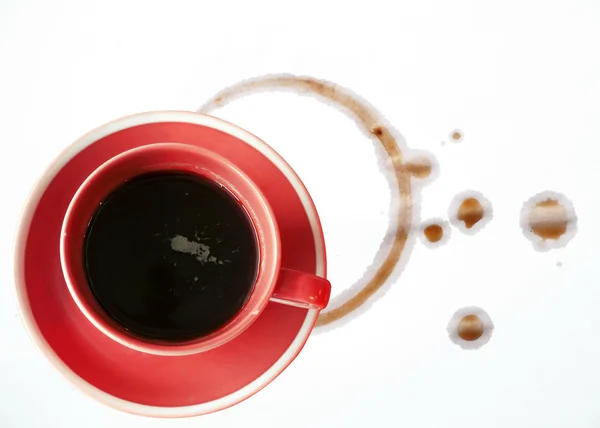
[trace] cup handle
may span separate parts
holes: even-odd
[[[324,309],[327,305],[329,300],[331,289],[331,283],[326,279],[309,273],[283,268],[281,268],[275,290],[270,300],[276,302],[287,305],[310,309]]]

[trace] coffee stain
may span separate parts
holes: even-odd
[[[457,212],[457,216],[458,220],[462,221],[467,229],[471,229],[473,226],[483,219],[484,215],[484,209],[481,203],[477,199],[473,198],[466,198],[460,205]]]
[[[449,216],[453,225],[460,229],[463,233],[472,234],[476,233],[484,227],[493,218],[493,212],[491,204],[481,193],[472,190],[468,190],[460,193],[454,197],[449,209]]]
[[[437,248],[448,242],[451,234],[451,229],[449,226],[448,222],[440,218],[431,218],[422,223],[419,229],[421,241],[426,247],[433,249]]]
[[[386,124],[384,119],[374,108],[347,89],[330,82],[309,77],[289,75],[268,75],[243,81],[224,89],[197,110],[201,113],[207,113],[232,101],[256,92],[274,90],[287,90],[299,95],[310,95],[332,104],[354,120],[359,128],[382,146],[393,166],[396,182],[396,187],[400,200],[397,216],[397,228],[390,248],[379,266],[369,281],[340,305],[326,312],[320,314],[315,326],[324,326],[345,317],[359,308],[383,286],[390,277],[398,263],[408,241],[412,215],[412,198],[410,178],[414,174],[428,176],[432,170],[422,167],[408,166],[390,126]]]
[[[564,246],[574,235],[576,230],[577,218],[573,207],[571,203],[564,195],[553,192],[542,192],[525,202],[521,214],[521,226],[526,237],[529,238],[537,249],[544,250]]]
[[[457,345],[466,350],[475,350],[486,344],[490,340],[494,328],[494,324],[486,311],[478,307],[467,307],[457,310],[448,323],[447,330],[450,340]]]
[[[426,239],[431,243],[436,243],[442,240],[444,233],[443,227],[437,224],[432,224],[424,227],[423,233]]]
[[[534,206],[529,215],[529,226],[534,234],[544,239],[551,239],[556,240],[566,233],[568,222],[567,211],[565,207],[560,204],[557,200],[549,199],[548,200],[539,202]]]
[[[480,318],[476,315],[467,315],[460,320],[458,325],[457,332],[460,338],[467,341],[473,341],[479,338],[483,335],[484,329],[483,323]]]
[[[464,136],[463,132],[461,130],[455,129],[450,133],[449,137],[452,142],[460,142],[463,140]]]
[[[406,169],[411,176],[415,178],[422,179],[428,178],[431,174],[432,170],[432,166],[431,162],[429,158],[423,156],[419,156],[409,161],[405,164]]]

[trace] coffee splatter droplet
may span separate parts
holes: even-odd
[[[529,224],[532,232],[536,235],[544,239],[551,239],[556,240],[566,233],[568,221],[566,209],[557,200],[549,199],[545,201],[539,202],[534,206],[529,215]]]
[[[473,198],[466,198],[460,205],[458,209],[457,216],[458,220],[462,221],[467,229],[470,229],[476,224],[483,219],[485,212],[483,206],[477,199]]]
[[[421,240],[424,245],[429,248],[437,248],[449,241],[451,233],[451,229],[449,226],[448,222],[440,218],[431,218],[421,223],[419,230]]]
[[[454,142],[460,142],[463,140],[464,136],[462,132],[463,131],[457,130],[452,131],[450,134],[450,140]]]
[[[452,317],[449,322],[447,327],[447,331],[452,342],[464,349],[469,350],[475,350],[486,344],[490,340],[494,327],[494,325],[489,316],[484,310],[478,307],[467,307],[458,310]]]
[[[425,237],[429,242],[434,243],[441,241],[444,235],[444,231],[441,225],[435,224],[430,224],[424,228],[423,233]]]
[[[538,250],[546,250],[558,247],[563,246],[574,236],[576,228],[577,218],[571,202],[563,195],[553,192],[543,192],[529,199],[524,205],[521,214],[521,226],[526,237],[530,239]]]
[[[411,176],[415,178],[422,179],[429,177],[432,171],[432,165],[430,159],[424,156],[420,156],[410,160],[405,165],[406,170]]]
[[[467,341],[472,341],[476,340],[482,336],[484,330],[483,323],[480,318],[476,315],[467,315],[462,318],[459,323],[457,330],[457,332],[460,338]]]
[[[467,190],[458,194],[454,197],[449,209],[448,213],[451,223],[465,234],[473,235],[485,227],[490,222],[493,217],[493,211],[491,203],[479,192],[471,190]]]

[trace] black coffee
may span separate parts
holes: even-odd
[[[187,340],[208,334],[226,323],[242,308],[252,290],[258,267],[258,253],[256,236],[248,215],[231,194],[214,182],[184,173],[164,172],[139,176],[122,185],[106,198],[90,221],[84,243],[84,256],[87,278],[92,291],[100,306],[117,322],[132,333],[147,338],[175,341]]]

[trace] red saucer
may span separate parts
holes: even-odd
[[[150,416],[188,416],[209,413],[234,405],[262,389],[287,367],[304,346],[317,318],[318,312],[271,302],[255,323],[237,338],[221,347],[204,353],[176,357],[145,354],[125,347],[102,334],[82,315],[69,294],[62,274],[58,252],[61,224],[68,205],[75,192],[88,175],[104,162],[119,153],[134,147],[161,142],[178,142],[207,148],[232,160],[258,185],[269,200],[281,230],[282,266],[326,276],[324,239],[316,210],[305,187],[287,163],[261,140],[236,126],[212,117],[190,112],[151,112],[119,119],[87,134],[62,153],[41,178],[28,200],[18,231],[15,255],[16,285],[23,318],[30,335],[48,358],[73,384],[99,401],[125,411]]]

